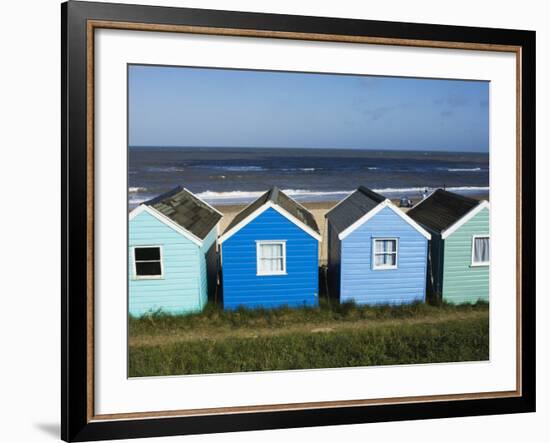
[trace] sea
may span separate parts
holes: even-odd
[[[360,185],[364,185],[390,198],[408,197],[412,199],[420,197],[423,192],[441,187],[465,195],[489,195],[489,155],[485,153],[465,153],[455,152],[323,149],[255,148],[222,147],[218,148],[129,147],[128,180],[129,207],[133,208],[142,202],[180,185],[188,189],[209,203],[216,205],[249,203],[273,186],[277,186],[290,196],[300,202],[338,201],[348,195]]]

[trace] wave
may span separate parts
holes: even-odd
[[[221,204],[238,204],[249,203],[264,194],[267,191],[230,191],[218,192],[209,190],[195,194],[200,198],[210,203]],[[284,193],[299,201],[306,202],[338,201],[346,197],[355,190],[339,190],[333,191],[298,189],[283,189]],[[375,188],[374,191],[390,198],[395,198],[403,196],[413,197],[418,196],[426,191],[431,192],[436,188],[430,187],[411,187],[391,188]],[[135,206],[155,196],[143,192],[148,188],[140,187],[130,187],[129,191],[131,195],[128,202],[130,206]],[[456,186],[446,188],[447,190],[461,194],[469,194],[488,193],[490,188],[486,186]]]
[[[451,168],[445,169],[449,172],[478,172],[482,170],[482,168],[478,167],[474,168]]]
[[[147,188],[143,187],[135,186],[137,187],[129,187],[128,189],[129,193],[133,194],[147,191]]]
[[[136,205],[136,206],[149,199],[145,197],[138,198],[140,197],[136,197],[134,198],[129,198],[128,203],[131,205]]]
[[[148,172],[158,172],[162,173],[169,172],[181,172],[185,171],[185,167],[170,166],[172,167],[152,167],[146,168],[147,173]]]
[[[382,194],[397,194],[416,193],[414,192],[421,193],[426,190],[431,191],[437,189],[432,187],[412,187],[408,188],[390,188],[372,189],[376,192]],[[490,188],[489,187],[465,186],[458,186],[454,187],[446,187],[445,189],[452,192],[461,193],[467,193],[488,192]]]
[[[259,197],[267,191],[235,191],[217,192],[208,190],[197,194],[198,197],[207,201],[214,201],[218,202],[223,201],[231,201],[235,202],[240,201],[251,201],[251,200]],[[348,196],[353,191],[349,190],[339,191],[316,191],[300,189],[283,189],[282,191],[289,196],[299,200],[316,199],[320,197]]]
[[[195,194],[200,198],[208,202],[223,203],[237,203],[250,202],[264,194],[267,191],[232,191],[218,192],[209,190]],[[326,200],[330,201],[344,198],[353,192],[353,190],[319,191],[300,189],[283,189],[283,192],[294,199],[302,201],[322,201]],[[402,188],[383,188],[373,189],[374,191],[386,196],[392,197],[406,195],[420,194],[427,190],[430,191],[436,189],[432,187],[406,187]],[[457,186],[455,187],[447,187],[446,189],[452,192],[467,194],[484,193],[489,191],[489,187],[463,186]]]
[[[459,192],[457,193],[464,192],[489,192],[490,188],[491,187],[485,186],[480,187],[470,186],[460,186],[456,187],[447,187],[446,190],[448,190],[452,192]]]
[[[262,166],[252,165],[235,165],[231,166],[223,165],[198,165],[193,168],[204,169],[221,170],[233,172],[250,172],[273,171],[277,171],[292,172],[296,171],[311,172],[318,170],[320,168],[308,167],[297,167],[283,168]]]
[[[268,167],[253,165],[240,165],[230,166],[222,165],[224,166],[216,165],[198,165],[193,168],[203,169],[220,170],[232,172],[252,172],[273,171],[296,172],[296,171],[307,172],[314,172],[320,168],[308,167],[280,168],[274,167]]]
[[[298,171],[307,172],[313,172],[317,170],[317,168],[309,167],[305,167],[307,168],[285,168],[281,169],[281,171],[290,172]]]
[[[251,192],[243,191],[238,191],[216,192],[207,190],[203,192],[196,194],[199,198],[206,200],[220,200],[243,199],[250,199],[257,198],[262,195],[266,191],[249,191]]]
[[[258,166],[225,166],[218,168],[220,169],[232,172],[252,172],[265,171],[266,169],[262,167]]]
[[[263,167],[259,166],[242,166],[238,165],[234,166],[203,165],[196,166],[194,167],[201,169],[205,169],[220,170],[232,172],[257,172],[266,171],[267,169]]]

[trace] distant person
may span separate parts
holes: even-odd
[[[422,192],[422,200],[426,199],[428,196],[429,192],[427,188]]]
[[[407,197],[409,196],[404,196],[402,197],[401,198],[399,204],[400,207],[408,208],[412,207],[412,201]]]

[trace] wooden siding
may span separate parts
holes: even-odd
[[[222,271],[224,308],[234,309],[240,306],[269,308],[287,305],[293,307],[318,304],[318,241],[274,210],[270,208],[240,230],[222,244]],[[286,275],[264,276],[257,276],[256,245],[257,240],[286,240]]]
[[[447,238],[444,241],[443,278],[443,286],[442,295],[444,301],[455,304],[466,303],[474,303],[479,300],[489,301],[489,266],[471,266],[472,242],[473,235],[489,235],[489,211],[486,207],[479,213]]]
[[[198,246],[145,211],[129,221],[129,313],[134,316],[138,316],[159,310],[172,314],[178,314],[200,310],[202,306],[199,284],[200,275],[199,270],[200,263]],[[154,246],[158,245],[162,247],[163,279],[136,279],[134,273],[134,260],[132,246],[149,245]]]
[[[390,209],[386,207],[372,218],[358,228],[342,241],[340,298],[340,302],[353,301],[359,304],[369,304],[373,305],[386,304],[394,305],[411,303],[418,301],[425,301],[427,261],[427,239],[420,233]],[[380,270],[374,270],[372,264],[372,238],[398,238],[398,260],[396,269]]]

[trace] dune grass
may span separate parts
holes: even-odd
[[[129,317],[129,331],[130,337],[142,334],[151,335],[164,335],[168,331],[172,332],[195,331],[204,329],[208,331],[217,328],[224,328],[229,330],[237,328],[283,328],[290,325],[303,324],[313,325],[321,323],[337,321],[352,322],[363,320],[390,320],[428,318],[434,319],[439,317],[458,316],[474,312],[488,312],[488,303],[480,302],[472,305],[468,304],[457,305],[447,304],[436,305],[420,303],[398,306],[361,306],[352,302],[340,303],[331,302],[326,299],[321,299],[318,307],[289,308],[284,306],[276,309],[249,309],[244,307],[234,310],[224,310],[218,306],[209,303],[202,312],[185,315],[173,315],[165,314],[160,311],[151,313],[139,318]]]
[[[349,303],[332,305],[325,300],[316,308],[243,309],[224,311],[214,306],[207,306],[203,312],[184,316],[173,316],[156,313],[140,318],[129,318],[129,377],[148,376],[323,368],[487,360],[489,356],[489,324],[487,304],[434,306],[423,304],[394,307],[387,306],[365,307]]]

